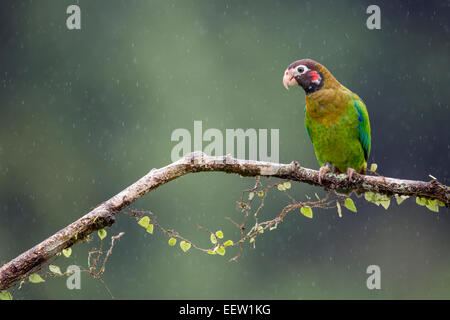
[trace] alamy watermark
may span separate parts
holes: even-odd
[[[76,265],[69,265],[67,269],[66,273],[71,274],[67,279],[66,282],[66,287],[70,290],[76,289],[80,290],[81,288],[81,268]]]
[[[173,130],[171,137],[171,141],[179,142],[172,148],[171,155],[171,159],[173,162],[177,161],[187,154],[193,151],[202,151],[207,154],[213,156],[220,156],[225,154],[229,154],[238,158],[248,160],[257,160],[271,162],[279,162],[279,129],[270,129],[270,135],[267,129],[258,129],[250,128],[245,130],[240,128],[236,129],[225,129],[225,136],[220,129],[210,128],[203,132],[203,121],[194,121],[193,134],[188,129],[180,128]],[[270,153],[269,150],[269,141],[270,143]]]
[[[66,13],[69,15],[66,20],[66,25],[67,29],[72,30],[81,30],[81,8],[77,5],[69,5],[66,10]],[[366,25],[369,30],[381,29],[381,8],[377,5],[369,5],[366,10],[366,13],[370,15],[366,21]]]
[[[66,18],[66,25],[67,29],[72,30],[80,30],[81,28],[81,10],[79,6],[77,5],[69,5],[66,10],[66,13],[70,15]]]
[[[366,12],[366,13],[371,15],[366,19],[366,25],[369,30],[380,29],[381,29],[381,10],[379,6],[377,5],[371,5],[367,7]]]
[[[366,283],[366,285],[369,290],[377,289],[381,289],[381,270],[379,266],[377,265],[369,265],[366,270],[366,273],[371,275],[367,278]]]

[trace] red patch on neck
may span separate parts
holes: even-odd
[[[315,71],[314,70],[309,73],[309,74],[311,77],[311,81],[313,81],[313,82],[318,80],[320,78],[319,74]]]

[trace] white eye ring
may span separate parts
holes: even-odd
[[[309,71],[308,67],[307,67],[304,65],[299,65],[294,69],[296,74],[299,75],[305,74],[308,70]]]

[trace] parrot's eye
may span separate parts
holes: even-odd
[[[309,69],[304,65],[299,65],[296,70],[297,73],[301,75],[306,73]]]

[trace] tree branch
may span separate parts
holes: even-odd
[[[115,215],[124,208],[147,193],[172,180],[190,173],[219,171],[247,176],[269,176],[316,185],[328,190],[351,190],[359,193],[374,192],[392,196],[396,194],[401,195],[425,197],[431,199],[436,199],[443,202],[448,209],[450,205],[450,188],[434,180],[429,182],[397,179],[378,176],[373,176],[354,174],[351,182],[346,175],[327,174],[319,184],[319,171],[301,167],[298,163],[283,164],[235,159],[230,156],[208,156],[201,152],[193,152],[178,161],[159,169],[153,169],[143,177],[118,194],[101,204],[79,219],[14,259],[0,268],[0,290],[6,289],[64,249],[70,247],[94,231],[112,225],[115,221]]]

